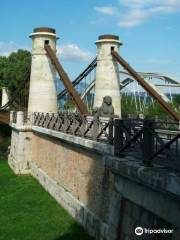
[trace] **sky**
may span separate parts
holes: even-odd
[[[120,49],[121,56],[138,71],[151,72],[158,72],[172,76],[180,80],[180,0],[16,0],[10,1],[4,0],[0,0],[0,8],[1,12],[0,17],[0,55],[7,55],[18,49],[26,49],[31,50],[31,39],[28,37],[35,27],[51,27],[56,29],[57,33],[60,38],[57,44],[57,53],[66,71],[72,80],[87,66],[96,55],[96,45],[94,44],[100,34],[114,34],[119,36],[123,44]]]

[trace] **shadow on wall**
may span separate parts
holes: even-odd
[[[114,202],[113,205],[115,205],[114,198],[114,176],[105,166],[105,158],[101,155],[95,152],[91,152],[86,150],[82,150],[82,155],[86,155],[90,159],[92,159],[90,168],[88,169],[88,173],[84,173],[84,175],[88,174],[88,179],[86,189],[87,198],[87,202],[86,206],[93,214],[93,219],[91,214],[85,213],[83,209],[80,210],[78,218],[83,220],[84,224],[88,230],[96,239],[100,239],[105,233],[107,231],[106,227],[104,228],[106,224],[109,225],[109,221],[113,220],[111,218],[114,213],[112,213],[113,210],[112,205],[112,201]],[[98,149],[97,143],[94,143],[93,149]],[[119,211],[117,206],[115,211]],[[102,222],[105,223],[103,227]]]
[[[105,161],[111,161],[113,160],[94,151],[100,147],[95,141],[91,151],[78,145],[72,145],[55,138],[51,138],[47,136],[35,134],[36,137],[33,143],[33,151],[35,164],[44,171],[64,189],[66,190],[65,194],[56,196],[59,198],[63,196],[60,201],[64,201],[67,207],[72,214],[88,231],[88,232],[98,240],[103,239],[117,240],[134,239],[134,229],[138,226],[153,227],[158,226],[166,226],[166,222],[159,218],[151,212],[148,212],[146,208],[135,204],[137,202],[132,200],[124,194],[126,190],[134,196],[139,196],[140,200],[143,199],[144,192],[139,188],[139,184],[135,185],[132,180],[127,186],[126,178],[120,176],[109,171],[105,166]],[[77,234],[73,225],[65,235],[59,235],[59,237],[53,240],[61,240],[65,239],[72,240],[80,239],[85,240],[85,234],[76,237]],[[79,200],[82,204],[75,200],[75,199]],[[115,164],[115,162],[111,162],[107,165],[111,163]],[[44,184],[48,185],[48,181]],[[107,236],[107,238],[102,237]]]
[[[68,192],[87,207],[79,209],[80,206],[76,202],[72,202],[68,195],[66,200],[67,206],[69,200],[70,211],[74,208],[72,214],[76,216],[76,217],[88,231],[92,235],[99,239],[100,234],[101,222],[106,222],[109,211],[109,200],[111,196],[111,173],[105,170],[104,157],[93,150],[88,150],[77,145],[72,145],[54,138],[43,135],[35,134],[36,137],[33,143],[33,160],[37,166],[47,173],[50,177],[60,184],[61,187],[65,189],[68,194]],[[65,236],[60,236],[56,239],[70,239],[72,233],[70,233]],[[98,149],[98,145],[94,148]],[[72,239],[76,239],[74,235]]]

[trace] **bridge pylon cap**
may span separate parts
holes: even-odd
[[[95,42],[96,44],[99,43],[111,42],[118,43],[120,45],[122,45],[122,42],[120,40],[118,35],[108,34],[103,34],[105,35],[101,35],[99,36],[97,41]]]
[[[56,34],[56,30],[54,28],[44,27],[37,27],[39,28],[34,28],[33,31],[34,33],[39,32],[45,32],[52,33]]]
[[[45,27],[38,27],[33,29],[33,33],[32,33],[28,36],[31,38],[35,36],[43,35],[47,35],[57,38],[55,39],[59,39],[59,37],[57,37],[56,32],[57,31],[53,28]]]

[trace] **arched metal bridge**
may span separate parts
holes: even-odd
[[[124,77],[120,82],[120,89],[123,91],[127,86],[136,81],[139,82],[137,83],[155,98],[155,99],[159,101],[166,111],[170,113],[175,119],[179,119],[179,117],[170,106],[166,104],[169,100],[167,96],[162,92],[160,91],[158,87],[176,88],[180,88],[180,81],[174,78],[164,74],[150,72],[146,73],[142,72],[135,72],[116,52],[112,53],[114,59],[120,63],[127,71],[119,70],[119,74]],[[60,78],[63,82],[67,88],[57,94],[58,101],[68,95],[79,97],[77,95],[77,92],[85,102],[88,95],[92,93],[95,85],[96,68],[97,64],[97,58],[93,59],[93,60],[81,74],[71,83],[67,83],[64,79],[68,77],[67,76],[54,54],[48,45],[46,50],[49,56],[53,62],[60,76]],[[23,109],[27,108],[27,104],[22,104],[24,100],[25,95],[23,93],[29,84],[30,70],[26,77],[26,79],[11,96],[7,104],[0,108],[0,122],[9,122],[9,116],[8,112],[12,109]],[[81,108],[81,102],[80,100],[76,103],[77,109]],[[17,100],[19,95],[21,100]],[[155,83],[151,80],[155,79]],[[26,99],[27,95],[26,93]],[[27,103],[27,98],[26,102]]]

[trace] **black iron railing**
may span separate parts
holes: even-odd
[[[86,138],[92,139],[96,141],[102,141],[114,145],[114,155],[117,157],[121,157],[132,156],[142,160],[145,166],[152,166],[154,162],[180,169],[180,125],[176,122],[161,122],[139,119],[128,119],[108,118],[92,116],[85,116],[83,117],[78,114],[74,114],[60,113],[56,114],[44,113],[34,113],[34,125],[39,127],[48,128],[53,130]]]
[[[115,156],[120,157],[130,155],[136,156],[141,159],[146,166],[152,166],[153,162],[173,167],[174,168],[180,168],[180,127],[179,123],[175,122],[158,122],[147,120],[135,120],[123,119],[125,120],[116,119],[114,122],[115,131],[114,142],[114,150]]]

